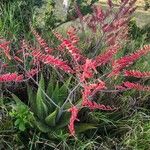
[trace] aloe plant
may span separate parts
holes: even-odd
[[[71,79],[72,78],[70,78],[60,86],[59,82],[58,84],[57,82],[56,86],[53,80],[50,80],[47,87],[46,86],[44,80],[43,75],[41,75],[37,92],[34,91],[31,86],[28,86],[27,89],[28,96],[29,106],[22,102],[16,95],[12,94],[12,96],[16,103],[21,106],[24,105],[29,108],[33,115],[31,121],[33,125],[37,127],[40,131],[45,132],[49,132],[53,130],[62,128],[66,126],[68,124],[69,120],[70,113],[66,111],[62,111],[59,119],[57,119],[58,114],[59,112],[60,114],[58,106],[59,108],[64,102],[68,95],[68,87],[70,83]],[[54,101],[56,103],[58,107],[57,107],[52,104],[47,97],[48,97]],[[66,103],[66,108],[71,104],[67,103]]]
[[[42,74],[39,82],[37,91],[33,90],[33,88],[32,87],[28,85],[27,87],[28,99],[29,105],[25,104],[22,100],[17,97],[16,95],[12,94],[12,96],[16,103],[16,106],[21,108],[23,107],[30,111],[28,114],[32,115],[29,117],[27,117],[31,119],[29,121],[31,126],[33,126],[37,128],[42,132],[47,133],[52,133],[62,129],[63,131],[67,125],[68,125],[70,117],[70,112],[66,111],[64,111],[71,107],[71,103],[65,101],[68,97],[69,93],[68,91],[71,79],[70,77],[66,82],[64,82],[61,86],[57,81],[56,85],[53,78],[52,77],[46,87],[43,75]],[[97,127],[93,124],[89,123],[80,123],[76,125],[77,134],[78,133],[83,132],[89,129],[93,129]],[[50,101],[51,99],[54,103],[54,104]],[[14,113],[19,113],[19,111]],[[80,99],[79,102],[80,104]],[[17,117],[16,120],[18,119]]]
[[[57,106],[61,107],[67,97],[68,93],[68,87],[70,83],[71,79],[72,78],[70,78],[60,86],[59,82],[58,84],[57,82],[56,86],[53,80],[50,80],[47,87],[45,85],[43,75],[41,75],[41,78],[39,82],[39,86],[37,92],[38,93],[35,93],[33,92],[31,87],[28,86],[28,94],[29,102],[34,114],[33,122],[35,126],[39,128],[42,132],[49,132],[52,128],[54,131],[54,128],[57,129],[65,127],[68,124],[69,120],[69,112],[62,112],[60,117],[58,121],[57,117],[59,112],[59,108],[55,106],[51,103],[47,97],[48,97],[54,101]],[[67,103],[66,106],[68,105]]]

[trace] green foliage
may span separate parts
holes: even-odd
[[[23,35],[26,36],[30,35],[29,34],[29,23],[32,22],[33,7],[35,4],[34,5],[34,0],[16,0],[18,1],[10,0],[6,1],[3,1],[0,5],[1,16],[0,19],[0,34],[9,38],[16,41],[20,39]]]
[[[10,116],[15,120],[14,124],[16,128],[17,127],[20,131],[25,131],[26,127],[30,125],[31,126],[32,126],[30,121],[31,121],[32,114],[26,106],[20,103],[21,104],[17,103],[17,105],[13,105],[12,108],[13,106],[11,113],[10,111]]]
[[[31,121],[32,125],[36,126],[40,131],[45,132],[50,132],[51,130],[62,128],[66,126],[68,124],[69,120],[69,112],[61,112],[59,120],[57,120],[58,112],[59,112],[57,107],[52,104],[46,96],[49,96],[50,99],[54,99],[54,102],[56,102],[56,105],[61,106],[64,102],[67,97],[68,93],[68,88],[70,84],[71,78],[68,80],[62,85],[61,86],[57,83],[56,85],[50,81],[47,88],[46,85],[45,85],[43,76],[42,74],[39,83],[37,92],[35,93],[29,85],[28,88],[28,99],[31,111],[33,114],[34,115],[28,114],[29,107],[20,100],[16,95],[12,94],[12,96],[16,103],[16,105],[12,111],[11,116],[13,116],[17,115],[15,123],[17,126],[19,123],[19,127],[22,131],[24,129],[25,125],[28,121]],[[28,119],[29,117],[25,115],[31,115],[31,119],[29,120]],[[22,107],[20,111],[19,106]],[[64,114],[65,118],[63,116]]]
[[[142,28],[138,27],[137,23],[135,19],[132,19],[129,24],[130,30],[129,29],[130,35],[130,36],[134,42],[137,46],[141,45],[141,41],[144,45],[145,44],[149,43],[150,37],[150,28],[149,24],[148,24],[143,27]]]
[[[38,118],[42,120],[43,119],[47,116],[48,112],[48,109],[44,101],[45,100],[45,96],[43,92],[44,91],[45,91],[44,87],[45,89],[44,79],[42,75],[39,83],[39,85],[38,90],[36,96],[36,103],[35,101],[36,105],[36,110]]]
[[[125,134],[123,142],[126,146],[127,147],[131,149],[142,150],[146,150],[150,148],[149,137],[150,139],[150,119],[149,115],[146,114],[142,112],[139,112],[135,114],[132,118],[128,120],[128,123],[130,127],[128,128],[128,132]]]

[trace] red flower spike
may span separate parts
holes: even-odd
[[[94,61],[95,61],[95,66],[97,67],[105,64],[109,61],[111,60],[115,53],[116,55],[117,52],[119,47],[115,46],[113,47],[111,47],[106,50],[106,52],[104,52],[104,53],[97,56]]]
[[[122,69],[126,67],[131,65],[131,63],[132,65],[134,61],[140,58],[144,55],[146,55],[149,51],[150,53],[150,45],[146,45],[141,49],[140,49],[137,51],[127,56],[125,56],[117,60],[116,59],[112,67],[112,71],[109,75],[109,77],[116,75],[118,75]]]
[[[0,49],[3,49],[4,53],[9,60],[11,60],[10,51],[9,44],[11,43],[8,41],[6,42],[2,42],[4,43],[0,44]]]
[[[31,30],[36,39],[40,45],[42,47],[43,47],[46,53],[51,53],[52,51],[51,47],[50,49],[48,45],[42,37],[41,37],[32,27]]]
[[[64,39],[62,43],[62,45],[66,47],[66,48],[69,52],[75,61],[79,61],[84,58],[80,53],[80,50],[73,45],[68,39]]]
[[[19,62],[23,63],[23,59],[22,61],[18,56],[14,56],[14,59]]]
[[[113,107],[102,105],[104,104],[99,104],[93,101],[87,100],[86,101],[85,100],[83,104],[82,102],[82,105],[83,107],[87,107],[91,109],[92,110],[98,109],[108,111],[112,111],[116,109],[117,108],[111,108]]]
[[[0,75],[0,82],[18,82],[23,80],[23,75],[19,75],[16,73],[6,73],[8,74],[4,74]]]
[[[71,112],[71,116],[68,127],[70,132],[70,134],[71,136],[75,136],[75,129],[74,125],[75,121],[79,121],[79,119],[77,117],[79,110],[76,106],[71,107],[68,111]]]
[[[125,81],[124,86],[128,88],[137,90],[142,91],[150,91],[150,87],[148,86],[144,86],[137,83],[127,82],[126,83]]]
[[[77,44],[79,40],[79,37],[77,36],[76,29],[75,27],[70,27],[67,32],[67,35],[69,36],[69,40],[73,43],[71,44]]]
[[[40,61],[44,63],[44,64],[48,64],[53,65],[53,66],[58,68],[68,73],[73,73],[73,70],[63,61],[59,59],[54,57],[55,56],[43,54],[42,53],[37,51],[38,52],[32,52],[32,54],[35,59]]]
[[[150,72],[142,72],[135,70],[125,70],[124,73],[125,76],[131,76],[139,78],[146,78],[150,77]]]
[[[83,73],[79,76],[81,77],[79,77],[81,82],[83,82],[87,79],[92,78],[94,74],[93,71],[94,70],[96,72],[95,62],[90,59],[86,59],[86,63],[82,66],[82,70],[81,71],[83,70]]]
[[[25,76],[28,78],[32,77],[36,74],[38,73],[38,69],[33,69],[29,70],[28,72],[26,72]]]

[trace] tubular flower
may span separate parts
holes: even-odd
[[[58,40],[62,42],[63,42],[64,39],[62,35],[57,32],[53,32],[53,33]]]
[[[84,91],[82,93],[82,105],[83,107],[87,107],[93,110],[95,109],[106,110],[114,110],[114,108],[109,107],[111,106],[106,106],[101,104],[97,104],[96,102],[90,100],[94,94],[97,94],[95,93],[102,89],[106,89],[105,83],[103,81],[99,81],[99,83],[95,84],[91,84],[87,86],[86,84],[84,87]]]
[[[18,56],[14,56],[14,59],[19,62],[23,63],[23,59],[22,61]]]
[[[74,27],[70,27],[67,32],[67,33],[69,37],[69,39],[72,43],[73,44],[77,44],[79,40],[79,38],[76,33],[76,28]]]
[[[112,71],[109,75],[109,77],[114,75],[118,75],[122,69],[132,64],[133,64],[134,61],[138,59],[142,56],[148,53],[149,51],[150,53],[150,47],[149,45],[145,45],[144,48],[141,49],[136,52],[131,54],[132,55],[125,56],[115,61],[112,67]]]
[[[126,83],[125,81],[124,86],[128,88],[137,90],[142,91],[150,91],[150,87],[148,86],[144,86],[137,83],[127,82]]]
[[[94,13],[94,18],[97,19],[95,20],[100,22],[104,20],[105,16],[103,11],[101,7],[102,6],[95,6],[93,7]]]
[[[31,30],[36,39],[41,47],[43,47],[46,53],[51,53],[52,51],[51,47],[50,49],[48,45],[42,37],[32,28],[31,29]]]
[[[38,73],[38,69],[32,69],[28,71],[27,71],[25,75],[27,78],[33,77],[34,75]]]
[[[77,117],[79,110],[76,106],[74,106],[70,108],[69,111],[70,113],[71,111],[71,116],[68,127],[70,132],[71,137],[72,136],[75,136],[75,130],[74,123],[75,121],[79,121],[79,119]]]
[[[124,73],[125,76],[131,76],[139,78],[150,77],[150,72],[142,72],[135,70],[125,70]]]
[[[62,45],[66,47],[66,48],[69,52],[75,61],[79,61],[82,59],[80,58],[84,58],[83,57],[80,53],[79,49],[74,46],[71,42],[70,40],[66,39],[64,39],[62,43]]]
[[[63,61],[59,59],[54,57],[55,56],[43,54],[39,51],[40,52],[36,51],[34,52],[32,52],[32,54],[35,59],[40,61],[44,63],[44,64],[48,64],[53,65],[53,66],[58,68],[68,73],[73,73],[73,70],[67,65],[68,64]]]
[[[92,96],[93,95],[97,93],[95,92],[99,92],[98,91],[103,89],[107,89],[106,85],[104,84],[106,83],[101,80],[98,80],[98,83],[95,83],[87,85],[88,84],[83,85],[84,90],[84,94],[88,97]]]
[[[90,108],[92,110],[96,109],[105,110],[111,110],[111,111],[115,109],[116,108],[109,107],[111,106],[106,106],[102,104],[99,104],[93,101],[87,100],[88,99],[84,100],[84,103],[83,101],[82,106]]]
[[[6,73],[8,74],[4,74],[0,75],[0,82],[18,82],[23,80],[23,75],[19,75],[16,73]]]
[[[93,87],[92,95],[93,95],[97,92],[103,89],[107,89],[106,85],[104,84],[106,83],[101,80],[98,80],[98,83],[95,84],[95,87]]]
[[[11,60],[10,51],[9,45],[10,43],[8,40],[7,42],[3,42],[2,45],[0,42],[0,49],[3,49],[5,56],[10,60]]]
[[[95,65],[96,67],[99,66],[106,64],[107,62],[111,60],[115,53],[116,55],[117,52],[119,47],[115,46],[111,48],[110,47],[107,51],[106,49],[106,52],[97,56],[94,61],[95,61]]]
[[[94,63],[91,59],[86,59],[86,63],[82,66],[83,72],[80,77],[79,77],[81,82],[84,82],[85,80],[90,78],[93,77],[94,73],[93,75],[93,69],[96,73],[96,69]]]

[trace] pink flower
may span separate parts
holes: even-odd
[[[115,46],[108,48],[104,53],[97,56],[94,60],[94,64],[96,67],[99,66],[106,64],[107,62],[111,60],[114,55],[115,54],[116,54],[119,48],[118,46]]]
[[[73,73],[73,71],[67,64],[67,63],[59,59],[54,57],[54,56],[46,54],[44,54],[39,51],[34,51],[36,52],[32,52],[32,56],[37,60],[43,62],[45,64],[49,64],[62,70],[68,73]]]
[[[23,63],[23,59],[22,61],[18,56],[14,56],[14,59],[19,62]]]
[[[149,51],[150,53],[150,45],[145,45],[143,48],[138,50],[138,51],[131,54],[123,57],[117,60],[116,59],[112,67],[112,71],[109,75],[109,77],[116,75],[118,75],[122,69],[126,67],[131,65],[131,63],[132,65],[134,61],[140,58],[144,55],[146,55]]]
[[[145,86],[141,85],[138,83],[134,83],[127,81],[129,82],[124,82],[124,86],[128,88],[137,90],[142,91],[150,91],[150,87],[149,86]]]
[[[69,36],[69,40],[73,43],[71,44],[77,44],[79,40],[79,37],[77,36],[76,29],[75,27],[70,27],[67,32],[67,35]]]
[[[80,71],[83,71],[79,78],[80,78],[80,81],[83,82],[87,79],[92,78],[94,74],[94,70],[96,72],[95,62],[91,59],[86,59],[86,61],[84,65],[83,64],[81,69],[83,69]]]
[[[51,53],[52,52],[52,48],[49,48],[48,44],[47,44],[43,38],[31,27],[31,30],[36,39],[41,47],[43,47],[46,53]]]
[[[62,43],[62,45],[66,47],[66,48],[69,52],[71,56],[72,56],[75,61],[79,61],[82,60],[80,59],[84,57],[80,54],[80,50],[72,44],[70,40],[66,39],[64,39]]]
[[[150,72],[142,72],[135,70],[125,70],[124,72],[125,76],[131,76],[139,78],[148,77],[150,77]]]
[[[36,74],[38,73],[38,69],[32,69],[27,72],[26,73],[26,77],[28,78],[32,77]]]
[[[0,82],[18,82],[23,80],[23,75],[19,75],[16,73],[6,73],[8,74],[4,74],[0,75]]]
[[[0,49],[3,49],[4,53],[9,60],[11,60],[10,51],[9,44],[11,43],[8,41],[6,42],[2,42],[4,43],[0,44]]]
[[[79,110],[76,106],[72,106],[69,110],[70,113],[71,111],[71,114],[70,121],[68,126],[70,133],[71,136],[75,136],[75,129],[74,125],[75,121],[79,121],[79,119],[77,117]]]

